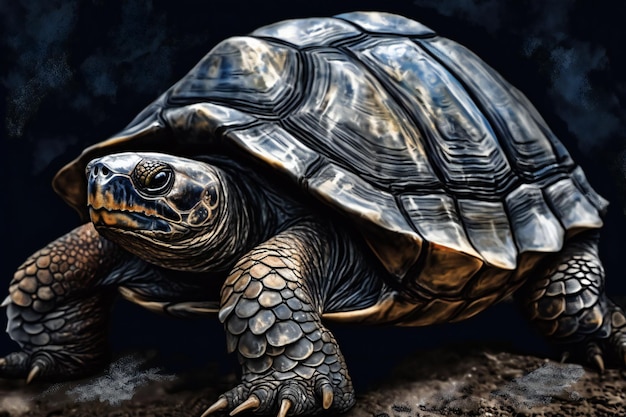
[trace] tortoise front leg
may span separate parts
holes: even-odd
[[[94,371],[106,363],[109,357],[106,338],[109,313],[115,288],[104,286],[106,279],[113,279],[128,257],[116,245],[101,237],[90,223],[79,227],[51,243],[31,256],[18,268],[10,285],[10,294],[2,305],[7,307],[8,322],[7,331],[11,338],[19,344],[22,350],[0,360],[0,377],[26,377],[28,382],[35,378],[58,379],[82,376]]]
[[[227,347],[229,352],[236,352],[243,369],[242,383],[221,396],[219,400],[202,415],[206,416],[221,409],[232,410],[231,415],[250,409],[259,414],[276,413],[280,416],[291,415],[315,414],[324,409],[340,412],[347,411],[355,402],[353,390],[344,359],[331,332],[323,326],[320,317],[322,310],[320,288],[313,284],[319,281],[324,261],[322,243],[312,225],[302,224],[288,229],[253,250],[240,260],[230,274],[222,290],[219,318],[224,323],[227,334]]]

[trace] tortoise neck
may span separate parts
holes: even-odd
[[[224,202],[223,218],[220,225],[221,230],[215,233],[223,238],[222,244],[215,247],[214,255],[211,262],[211,269],[216,271],[227,272],[245,253],[285,228],[302,216],[302,208],[283,196],[278,195],[277,191],[265,184],[258,184],[262,181],[257,178],[252,178],[240,172],[231,172],[230,170],[214,167],[220,177],[224,191]]]

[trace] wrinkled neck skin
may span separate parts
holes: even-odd
[[[279,194],[273,187],[244,169],[223,167],[210,164],[219,178],[220,190],[219,214],[208,230],[204,230],[198,237],[193,237],[177,244],[183,246],[182,252],[190,254],[190,258],[185,258],[163,266],[174,269],[195,272],[227,273],[240,258],[253,248],[301,218],[306,210],[296,202]]]
[[[232,173],[220,168],[216,168],[222,184],[224,200],[219,223],[213,233],[207,234],[206,249],[201,256],[206,258],[200,267],[211,272],[228,272],[232,267],[245,253],[277,233],[287,227],[303,215],[304,209],[296,203],[276,194],[272,187],[256,180],[243,175],[239,172]]]

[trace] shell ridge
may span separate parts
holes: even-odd
[[[253,31],[250,36],[281,40],[299,49],[312,45],[328,45],[334,41],[353,36],[358,36],[361,32],[357,27],[343,20],[332,17],[312,17],[301,19],[291,19],[285,20],[261,27]]]
[[[349,159],[340,155],[330,152],[330,150],[322,148],[315,148],[327,162],[336,164],[341,167],[341,169],[353,175],[358,177],[372,187],[378,188],[387,191],[391,191],[384,186],[384,185],[374,181],[368,176],[364,176],[351,165]],[[285,118],[279,122],[283,128],[291,134],[296,135],[301,138],[310,133],[301,125],[301,120],[295,121],[289,118]],[[314,121],[316,119],[312,118],[310,119]],[[316,172],[312,172],[314,175]]]
[[[296,183],[301,182],[305,174],[319,159],[320,155],[305,144],[298,140],[288,131],[278,124],[261,122],[247,126],[238,126],[225,132],[224,138],[246,152],[253,155],[268,165],[286,174]]]
[[[248,128],[256,124],[263,123],[256,117],[248,113],[214,102],[203,101],[186,105],[166,108],[161,111],[160,116],[164,121],[165,125],[172,131],[174,137],[178,138],[178,143],[183,144],[195,145],[203,143],[209,146],[208,135],[211,139],[211,143],[217,143],[222,142],[222,133],[234,126],[242,128]]]
[[[506,222],[511,233],[512,243],[513,247],[515,251],[515,255],[514,255],[516,266],[517,267],[518,262],[521,255],[524,251],[522,246],[518,242],[518,236],[513,219],[513,214],[509,208],[506,202],[506,198],[510,193],[510,192],[503,195],[500,201],[502,207],[502,211],[506,219]]]
[[[417,36],[434,34],[433,30],[419,22],[415,20],[396,14],[384,12],[357,11],[339,14],[333,17],[344,20],[351,23],[359,28],[363,31],[372,33],[408,35]]]
[[[459,199],[454,197],[451,197],[454,209],[454,214],[457,216],[458,220],[457,224],[461,227],[465,234],[466,241],[475,252],[482,261],[488,262],[480,252],[480,250],[475,244],[470,237],[471,233],[466,223],[463,221],[461,211]]]
[[[398,210],[402,215],[414,233],[415,232],[418,236],[420,236],[423,242],[427,242],[428,240],[418,229],[416,225],[409,214],[409,213],[402,201],[402,195],[397,195],[391,194],[394,198],[396,206]]]
[[[567,226],[561,217],[559,213],[558,207],[556,207],[556,203],[553,200],[547,193],[545,189],[541,189],[542,195],[548,206],[564,231],[568,231]]]
[[[589,183],[584,172],[580,166],[577,166],[572,172],[572,178],[578,187],[587,198],[597,209],[601,216],[605,215],[609,205],[609,202],[596,192],[593,188]]]
[[[495,120],[491,120],[492,112],[485,108],[483,100],[475,96],[474,89],[469,88],[463,77],[461,77],[458,71],[456,71],[436,54],[432,50],[429,43],[424,43],[417,40],[417,41],[429,55],[447,69],[450,73],[454,74],[455,78],[464,86],[466,91],[470,96],[477,107],[479,107],[488,118],[490,125],[500,125],[500,116],[498,112],[494,112],[493,115]],[[501,146],[504,150],[505,155],[509,161],[509,164],[514,171],[519,172],[519,170],[516,164],[512,163],[509,149],[509,144],[507,140],[502,141],[497,133],[495,136],[499,142],[503,142]]]
[[[427,241],[481,259],[478,251],[468,238],[468,232],[460,218],[457,199],[438,190],[431,194],[414,193],[405,193],[398,196],[399,205],[401,205],[406,216],[420,235]]]

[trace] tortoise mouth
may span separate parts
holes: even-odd
[[[108,210],[103,208],[97,209],[89,205],[89,212],[92,223],[97,227],[102,227],[119,229],[137,232],[159,232],[170,233],[172,230],[170,223],[160,218],[148,215],[142,212],[135,212],[123,210]]]

